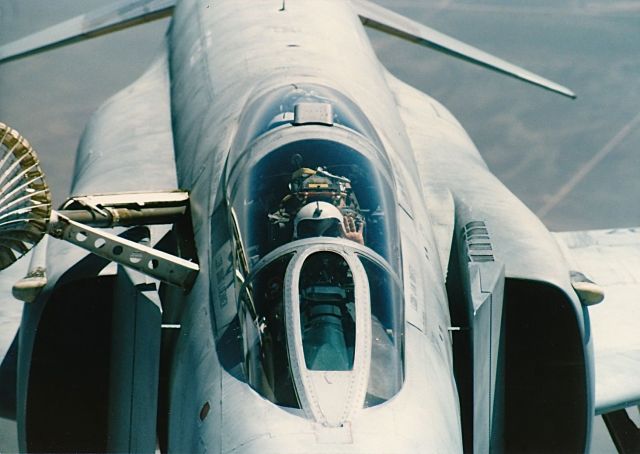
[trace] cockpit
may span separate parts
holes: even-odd
[[[239,299],[238,312],[245,356],[244,368],[248,383],[264,397],[282,406],[302,409],[310,417],[329,425],[339,424],[349,407],[360,408],[380,404],[398,393],[403,379],[403,303],[399,233],[397,229],[395,193],[393,179],[377,138],[366,137],[373,131],[363,119],[349,123],[364,125],[359,132],[334,121],[349,115],[333,113],[335,108],[356,108],[325,87],[292,86],[281,90],[280,98],[272,93],[265,97],[267,106],[253,106],[268,121],[278,120],[275,125],[262,125],[253,118],[251,123],[260,133],[236,146],[227,165],[226,194],[235,246],[234,259]],[[326,386],[327,374],[331,374],[333,386]],[[271,104],[281,112],[269,111]],[[335,404],[342,394],[344,403]],[[305,108],[297,109],[303,100]]]
[[[366,154],[355,148],[360,145],[346,140],[348,131],[332,130],[346,135],[328,139],[287,137],[295,140],[281,144],[272,142],[273,149],[261,150],[259,145],[232,171],[228,186],[230,206],[236,230],[241,233],[247,266],[251,266],[276,248],[293,240],[315,236],[334,237],[345,237],[351,221],[356,231],[361,230],[363,243],[392,263],[399,259],[399,242],[395,219],[395,203],[392,179],[388,171],[375,165]],[[291,131],[293,137],[297,131]]]

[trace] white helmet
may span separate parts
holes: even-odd
[[[340,237],[342,230],[343,216],[341,212],[337,207],[330,203],[321,201],[315,201],[304,206],[299,210],[294,219],[294,239],[305,238],[320,236]]]

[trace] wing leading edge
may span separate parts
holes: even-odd
[[[3,63],[116,31],[143,23],[170,16],[177,0],[124,0],[119,2],[79,16],[0,47],[0,63]],[[353,7],[364,25],[407,40],[524,81],[571,98],[577,97],[570,89],[492,55],[366,0],[351,0]]]
[[[125,0],[98,9],[89,13],[81,15],[13,42],[0,47],[0,63],[3,63],[53,49],[59,47],[106,34],[143,23],[170,16],[177,0]]]
[[[568,88],[540,76],[460,41],[419,23],[366,0],[351,0],[353,6],[364,25],[455,57],[524,81],[570,98],[576,98],[575,93]]]

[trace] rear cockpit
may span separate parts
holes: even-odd
[[[349,240],[312,238],[293,242],[276,250],[257,265],[241,287],[239,311],[245,358],[245,369],[249,383],[262,395],[276,404],[303,409],[314,419],[331,421],[349,410],[377,405],[393,397],[402,386],[403,368],[402,340],[403,336],[402,291],[400,278],[378,254]],[[327,415],[322,402],[336,400],[352,408],[341,408],[340,415]],[[332,386],[326,384],[326,377],[331,377]]]
[[[226,194],[235,246],[234,260],[239,320],[243,343],[245,375],[252,387],[266,398],[279,405],[302,409],[307,416],[326,425],[339,425],[356,409],[380,404],[399,392],[403,378],[403,302],[401,274],[400,241],[396,220],[395,187],[386,156],[371,126],[352,103],[332,90],[314,86],[288,86],[265,95],[240,122],[241,131],[227,163]]]

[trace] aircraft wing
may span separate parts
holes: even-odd
[[[602,303],[589,308],[594,347],[596,380],[596,414],[603,414],[640,404],[640,331],[637,326],[640,321],[640,228],[553,233],[573,268],[583,273],[604,289],[605,297]]]
[[[176,0],[124,0],[106,6],[86,14],[78,16],[61,23],[0,47],[0,63],[6,62],[38,53],[69,44],[109,33],[146,22],[162,18],[171,15]]]
[[[542,77],[527,70],[453,38],[367,0],[351,0],[353,6],[364,25],[395,36],[441,52],[466,61],[549,90],[570,98],[576,98],[575,93],[568,88]]]

